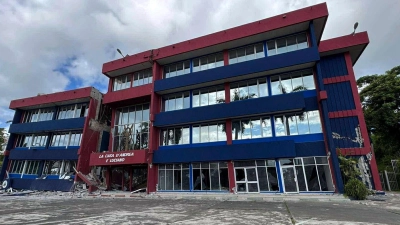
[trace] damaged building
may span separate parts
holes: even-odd
[[[343,192],[343,185],[338,158],[339,153],[357,157],[363,162],[364,174],[363,180],[371,189],[382,190],[375,159],[370,144],[358,94],[353,67],[369,43],[368,32],[356,33],[327,40],[321,40],[328,17],[327,5],[323,3],[193,39],[129,56],[103,64],[102,73],[109,78],[108,90],[102,97],[102,106],[110,115],[109,124],[103,125],[99,121],[100,92],[94,98],[88,88],[49,95],[13,101],[9,107],[16,110],[1,177],[5,177],[7,171],[14,187],[35,188],[42,184],[50,185],[50,181],[72,184],[73,180],[86,182],[90,186],[89,173],[93,180],[103,183],[108,190],[163,192],[278,193],[324,193]],[[76,111],[79,104],[87,104],[88,113],[78,118],[71,118],[68,111],[66,119],[57,119],[65,108],[74,105]],[[25,122],[24,115],[30,115],[40,109],[43,113],[51,113],[46,121]],[[77,174],[70,170],[76,163]],[[69,142],[56,141],[68,137]],[[81,143],[75,141],[78,134]],[[86,92],[85,96],[74,93]]]
[[[4,162],[0,174],[1,178],[7,180],[7,185],[15,189],[55,191],[73,191],[74,181],[83,181],[77,176],[76,171],[86,174],[90,172],[89,160],[91,151],[97,151],[99,138],[101,133],[91,124],[96,124],[99,119],[99,113],[101,108],[102,94],[92,87],[78,89],[50,94],[44,94],[28,98],[13,100],[10,104],[10,109],[16,110],[9,130],[10,136],[6,149]]]

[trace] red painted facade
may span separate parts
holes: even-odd
[[[82,135],[81,145],[78,151],[78,155],[79,155],[78,159],[77,170],[87,175],[90,171],[90,167],[89,163],[90,159],[90,154],[97,151],[97,147],[99,139],[100,132],[94,130],[90,128],[90,124],[91,120],[95,120],[97,113],[98,104],[102,103],[95,99],[91,99],[89,105],[89,110],[85,122]],[[76,175],[76,180],[78,177]]]
[[[208,47],[230,41],[239,39],[285,27],[292,25],[301,23],[328,16],[328,11],[326,3],[323,3],[272,17],[262,20],[240,26],[218,32],[197,38],[178,43],[153,50],[153,60],[157,60],[168,57]],[[102,73],[108,76],[106,73],[126,67],[142,63],[148,61],[152,51],[146,51],[137,54],[103,64]]]
[[[105,94],[103,100],[103,104],[110,104],[118,102],[125,101],[132,99],[140,98],[151,95],[153,88],[153,83],[150,84],[128,88],[123,90],[113,91],[109,92]]]
[[[14,109],[33,106],[38,105],[54,103],[73,100],[78,99],[90,97],[91,95],[92,88],[91,87],[87,87],[85,88],[77,89],[73,90],[55,93],[36,96],[22,99],[12,100],[10,104],[10,109]]]
[[[130,151],[108,152],[104,152],[98,153],[98,152],[90,154],[90,166],[105,166],[122,165],[143,164],[147,164],[147,159],[148,155],[146,150],[134,150]]]
[[[369,43],[368,33],[366,32],[359,32],[361,33],[357,33],[354,35],[348,35],[326,40],[320,42],[319,46],[318,47],[320,53],[325,52],[334,51],[351,47],[359,45],[364,45]]]
[[[363,136],[364,142],[364,146],[367,151],[369,151],[361,155],[365,155],[369,153],[372,153],[370,166],[371,168],[372,175],[374,182],[376,191],[377,190],[382,190],[382,188],[379,176],[378,170],[374,153],[370,143],[367,127],[365,121],[361,103],[359,96],[358,91],[357,85],[353,68],[353,63],[350,56],[350,53],[345,53],[345,59],[348,73],[349,73],[351,87],[353,95],[354,101],[356,108],[357,113],[358,111],[358,117],[362,138]]]

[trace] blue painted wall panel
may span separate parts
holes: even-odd
[[[3,181],[5,177],[7,168],[8,166],[9,160],[9,156],[5,156],[3,162],[0,173],[0,181]]]
[[[328,106],[328,110],[329,112],[333,112],[345,110],[351,110],[355,109],[355,105],[354,100],[352,93],[351,87],[349,82],[343,82],[339,83],[335,83],[327,85],[325,85],[328,97],[327,102]]]
[[[293,141],[296,143],[310,142],[314,142],[323,141],[324,139],[323,134],[321,133],[317,133],[315,134],[298,135],[286,136],[278,137],[258,138],[253,139],[237,140],[233,140],[233,144],[251,143],[262,142],[267,142],[286,141]],[[196,143],[195,145],[191,145],[193,146],[197,146]]]
[[[45,191],[70,191],[74,182],[73,180],[58,180],[38,179],[12,179],[11,184],[12,187],[16,189],[34,190]]]
[[[304,98],[302,91],[288,94],[238,101],[227,104],[221,104],[209,106],[192,108],[167,112],[162,112],[156,115],[156,119],[153,126],[168,126],[176,124],[183,124],[222,119],[238,117],[243,117],[248,115],[269,114],[276,112],[280,112],[297,109],[316,110],[318,109],[317,101],[317,97]],[[315,92],[314,90],[309,92]]]
[[[263,58],[249,61],[216,68],[211,70],[207,70],[166,79],[159,80],[155,81],[155,92],[165,91],[188,86],[230,78],[271,70],[307,63],[314,62],[320,59],[318,49],[314,46],[309,48],[300,50],[278,55]]]
[[[221,161],[234,160],[257,159],[277,158],[284,157],[295,157],[296,154],[294,141],[280,141],[276,142],[269,142],[257,143],[239,144],[219,146],[200,147],[196,148],[160,150],[155,151],[153,161],[155,163],[170,163],[193,162],[200,162]],[[279,148],[279,152],[275,150]]]
[[[323,140],[322,141],[312,142],[297,143],[295,144],[296,152],[296,157],[318,156],[326,156],[325,144]]]
[[[54,120],[38,122],[30,123],[23,123],[13,124],[10,126],[9,133],[20,133],[18,134],[27,133],[36,133],[53,131],[68,130],[79,129],[83,129],[86,117],[82,117],[80,118],[67,119],[59,120]]]
[[[171,149],[164,149],[155,151],[153,161],[155,163],[170,163],[193,162],[202,162],[219,161],[236,160],[259,159],[288,158],[312,156],[326,156],[325,146],[323,140],[319,141],[311,142],[296,143],[292,140],[281,141],[252,143],[237,142],[231,145],[200,147],[185,148]]]
[[[74,149],[64,149],[58,150],[54,149],[38,150],[34,150],[32,149],[28,150],[14,149],[10,151],[10,154],[9,159],[12,160],[77,160],[78,158],[78,153],[77,155],[78,149],[76,148],[72,148]]]
[[[331,78],[333,77],[347,75],[348,73],[344,56],[343,54],[338,54],[332,56],[322,57],[320,61],[322,76],[324,78]]]
[[[107,151],[108,151],[109,144],[110,132],[109,132],[104,131],[103,130],[101,138],[102,137],[100,145],[100,152]]]
[[[361,146],[356,142],[353,141],[356,140],[356,131],[355,129],[359,126],[359,122],[357,117],[352,117],[336,118],[330,119],[331,128],[333,133],[339,134],[339,138],[334,138],[333,141],[336,149],[337,148],[356,148]],[[367,137],[362,137],[365,138],[369,138]]]

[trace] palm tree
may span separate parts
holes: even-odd
[[[280,118],[279,117],[277,118],[282,120],[281,122],[285,124],[285,128],[288,133],[289,136],[290,134],[290,130],[288,121],[289,119],[293,122],[294,119],[293,118],[294,116],[292,115],[290,116],[285,116],[286,120],[286,123]],[[290,92],[289,93],[297,92],[302,91],[309,90],[303,85],[298,85]],[[282,85],[282,83],[280,83],[279,86],[281,89],[283,94],[287,94],[287,88]],[[303,112],[300,114],[298,114],[299,118],[300,121],[304,121],[305,117],[305,113]]]
[[[240,123],[232,123],[232,131],[235,131],[235,135],[234,140],[237,140],[238,138],[239,131],[242,133],[244,133],[244,126],[249,124],[250,122],[251,124],[250,120],[246,121],[242,121],[241,119]],[[237,89],[235,89],[233,93],[233,96],[231,96],[232,101],[237,101],[251,99],[255,97],[257,95],[253,93],[245,95],[240,95],[240,91]],[[226,125],[224,124],[222,124],[222,131],[226,133]],[[225,101],[225,99],[218,99],[217,102],[220,103],[224,103]]]

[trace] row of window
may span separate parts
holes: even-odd
[[[268,56],[271,56],[284,53],[293,51],[303,49],[308,47],[308,39],[306,33],[301,33],[299,34],[285,37],[280,39],[272,40],[267,42],[267,46]],[[263,43],[258,43],[235,49],[229,50],[229,65],[233,64],[247,61],[265,57],[264,48]],[[218,53],[193,59],[192,61],[193,65],[193,71],[191,72],[196,72],[214,68],[219,67],[224,65],[224,60],[222,52]],[[182,75],[190,73],[190,60],[185,60],[187,61],[172,64],[164,67],[164,78],[168,78]]]
[[[41,175],[57,175],[61,176],[66,175],[71,175],[75,174],[74,167],[76,168],[76,161],[71,161],[65,160],[63,161],[44,161],[42,172]],[[41,161],[35,160],[12,160],[11,165],[9,172],[13,174],[39,175]]]
[[[277,171],[276,160],[260,160],[238,161],[233,162],[236,187],[237,192],[276,192],[282,189],[286,192],[295,192],[302,191],[306,192],[317,191],[333,191],[333,184],[327,157],[305,157],[307,158],[282,159],[278,160],[282,171]],[[229,191],[228,167],[226,162],[204,162],[206,163],[164,164],[158,165],[158,190],[175,191]],[[280,187],[278,180],[278,173],[281,173],[283,180],[283,187]]]
[[[150,113],[149,108],[149,104],[147,103],[148,104],[143,104],[132,106],[127,107],[119,108],[116,109],[115,118],[115,125],[124,125],[140,123],[144,121],[144,122],[148,122]]]
[[[53,119],[54,109],[50,109],[49,108],[45,109],[37,109],[25,112],[24,116],[22,120],[23,123],[37,122],[44,121],[52,120]]]
[[[229,191],[228,168],[226,162],[216,162],[212,163],[192,163],[192,170],[190,170],[189,164],[175,164],[159,165],[158,190],[190,190],[190,182],[192,185],[192,190],[217,191]],[[190,173],[192,173],[192,179],[190,179]]]
[[[193,91],[191,96],[189,91],[185,92],[163,96],[162,111],[170,111],[190,108],[190,96],[192,99],[192,107],[198,107],[212,105],[221,103],[225,103],[225,91],[224,86],[216,86]],[[305,70],[292,73],[281,75],[271,77],[271,94],[276,95],[315,89],[313,74],[312,70]],[[230,84],[230,102],[269,96],[268,92],[268,82],[267,78],[261,78],[259,79],[249,80]]]
[[[190,68],[192,62],[193,73],[223,66],[224,64],[223,52],[213,54],[193,59],[164,66],[164,78],[171,78],[173,77],[191,73]],[[308,47],[308,39],[306,33],[300,33],[300,34],[289,36],[274,40],[269,41],[266,43],[267,47],[268,56],[271,56],[297,50],[303,49]],[[258,43],[235,49],[229,50],[229,64],[233,64],[247,61],[265,57],[264,48],[263,43]],[[113,92],[115,91],[146,84],[152,82],[151,68],[143,71],[136,72],[132,75],[125,75],[114,78]]]
[[[177,63],[166,66],[164,66],[164,78],[168,78],[172,77],[179,76],[190,73],[190,60],[188,60],[186,61]]]
[[[229,65],[233,64],[247,61],[255,59],[262,58],[265,56],[264,53],[263,43],[260,43],[252,45],[236,49],[230,50],[229,53]]]
[[[56,133],[52,134],[51,138],[50,146],[55,147],[81,146],[80,145],[82,136],[82,132],[80,131],[76,131],[72,132],[68,132]],[[16,147],[23,147],[27,148],[40,147],[46,147],[48,138],[48,134],[30,134],[26,135],[19,135],[17,138]]]
[[[225,123],[220,123],[205,124],[197,125],[193,125],[191,130],[189,126],[183,127],[178,127],[162,129],[160,142],[161,146],[186,144],[190,144],[190,135],[192,138],[192,144],[222,141],[226,141],[226,128]],[[284,136],[308,134],[321,133],[322,129],[318,110],[284,115],[274,116],[275,127],[275,136]],[[254,139],[258,138],[273,137],[273,132],[271,118],[272,117],[267,116],[263,117],[259,117],[238,119],[232,121],[232,139],[235,140]]]
[[[298,191],[332,191],[333,184],[327,157],[309,157],[305,158],[285,159],[280,160],[281,165],[283,173],[293,170],[291,166],[294,166],[295,172],[295,176],[297,179]],[[285,188],[287,192],[294,191],[290,189],[294,187],[287,183],[289,182],[284,179],[285,184]]]
[[[126,75],[121,76],[114,78],[113,89],[113,91],[116,91],[138,86],[145,85],[151,83],[152,83],[152,69],[148,69],[144,70],[138,71],[132,74]]]
[[[277,173],[275,160],[250,160],[248,161],[235,161],[234,163],[236,186],[236,190],[239,192],[254,192],[265,191],[274,192],[279,191],[279,185]]]
[[[306,33],[302,33],[300,34],[294,35],[279,39],[270,41],[267,42],[268,54],[268,56],[271,56],[284,53],[298,50],[303,49],[308,47],[308,42]]]
[[[113,151],[121,151],[141,149],[148,149],[149,129],[149,116],[150,112],[148,103],[138,105],[120,108],[116,110],[114,127],[113,134]]]
[[[215,68],[220,67],[224,65],[223,53],[216,53],[218,54],[214,54],[191,60],[193,61],[193,72],[203,71],[206,70]]]
[[[57,113],[57,117],[56,118],[57,120],[64,119],[69,119],[73,118],[86,117],[88,112],[88,105],[87,103],[83,103],[81,104],[76,104],[65,106],[60,107]],[[28,123],[35,122],[48,121],[53,119],[53,116],[55,112],[55,108],[47,108],[43,109],[38,109],[27,111],[25,112],[23,117],[22,119],[22,123]]]
[[[113,151],[122,151],[142,149],[148,149],[149,133],[149,122],[140,122],[142,123],[130,124],[122,125],[114,127],[113,138],[114,138],[113,145]]]

